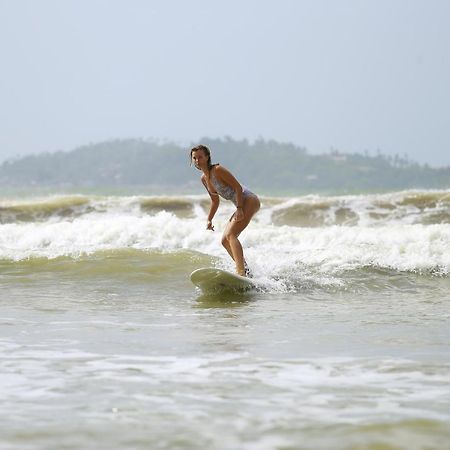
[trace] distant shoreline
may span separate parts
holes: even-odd
[[[200,141],[211,148],[214,162],[218,162],[231,169],[239,181],[261,194],[284,195],[303,195],[312,193],[337,194],[376,193],[412,189],[450,189],[450,167],[436,168],[419,164],[399,155],[392,157],[379,153],[375,155],[342,153],[334,150],[327,154],[317,155],[309,154],[306,149],[292,144],[261,140],[250,143],[245,140],[238,141],[228,138],[224,140],[204,138]],[[83,191],[153,192],[158,193],[202,193],[202,188],[198,180],[199,174],[189,163],[188,149],[174,143],[160,143],[136,139],[103,142],[80,147],[69,152],[60,152],[26,156],[20,159],[7,161],[0,165],[0,186],[1,190],[32,189],[47,189],[66,192]]]

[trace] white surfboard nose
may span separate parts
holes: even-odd
[[[211,292],[225,291],[225,290],[242,292],[256,287],[255,283],[250,279],[221,269],[213,268],[200,268],[191,273],[190,278],[193,284],[201,289],[204,293]]]

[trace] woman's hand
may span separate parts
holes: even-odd
[[[209,230],[214,231],[214,226],[212,225],[212,221],[208,220],[210,221],[207,221],[207,225],[206,229]]]
[[[238,222],[244,219],[244,214],[242,208],[237,208],[235,213],[234,214],[234,220]]]

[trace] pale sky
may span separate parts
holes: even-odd
[[[186,144],[203,137],[263,138],[290,142],[307,148],[310,153],[323,153],[335,148],[345,152],[381,151],[386,154],[407,154],[411,159],[436,166],[450,164],[450,0],[103,0],[0,0],[0,162],[13,156],[46,151],[67,150],[89,143],[118,138],[146,138],[167,139]]]

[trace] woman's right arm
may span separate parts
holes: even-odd
[[[206,229],[208,229],[214,231],[214,226],[212,225],[212,221],[219,206],[220,200],[219,201],[219,196],[217,193],[213,193],[209,191],[204,175],[202,175],[201,180],[211,199],[211,204],[209,213],[207,219],[207,225]]]

